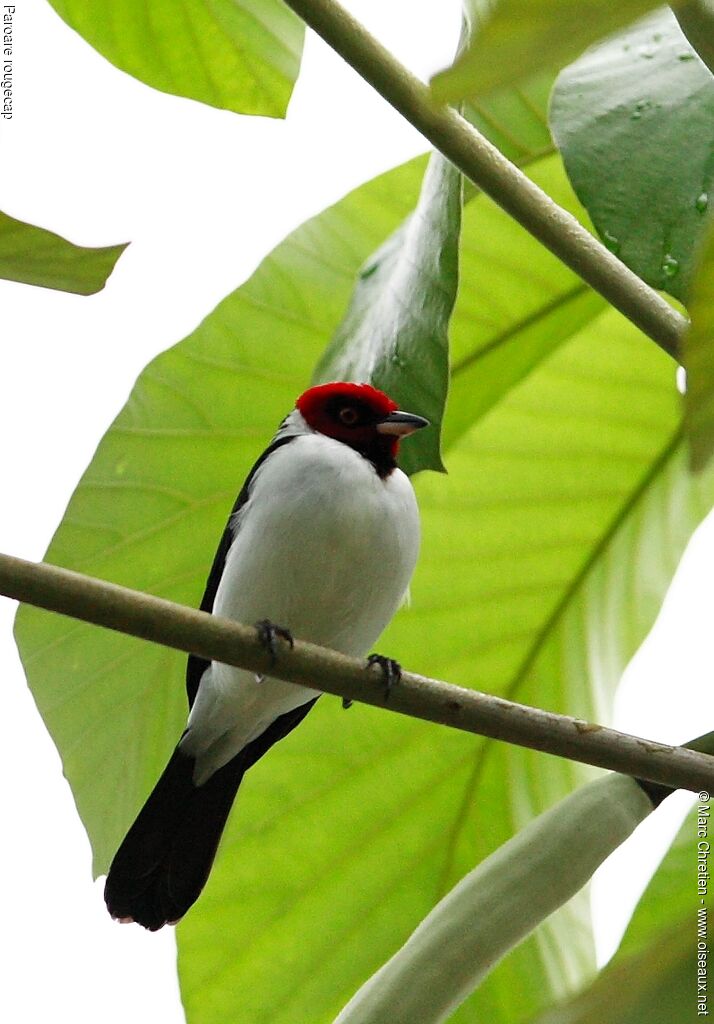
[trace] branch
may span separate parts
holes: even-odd
[[[364,661],[296,640],[293,651],[282,643],[277,664],[271,665],[270,656],[258,638],[255,628],[44,563],[39,564],[0,554],[0,594],[26,603],[150,641],[280,679],[480,735],[509,742],[677,788],[714,791],[714,758],[693,751],[648,740],[407,672],[387,698],[381,671],[366,671]]]
[[[470,179],[545,246],[670,355],[677,358],[687,321],[595,238],[570,214],[564,210],[507,159],[467,121],[452,108],[436,106],[427,86],[406,69],[345,10],[335,0],[286,0],[287,4],[379,93]]]

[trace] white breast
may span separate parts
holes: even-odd
[[[348,447],[325,436],[313,433],[299,436],[270,455],[254,477],[250,499],[238,514],[236,539],[230,549],[214,605],[214,612],[249,624],[265,618],[290,629],[294,636],[359,657],[372,647],[402,601],[416,562],[419,545],[419,519],[413,488],[400,469],[381,480],[370,462]],[[251,674],[215,663],[202,679],[184,746],[195,755],[204,751],[202,775],[210,775],[280,715],[310,699],[317,692],[268,678],[258,684]]]

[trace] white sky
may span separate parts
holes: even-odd
[[[286,123],[238,116],[153,91],[114,68],[67,28],[44,0],[15,0],[14,118],[0,123],[0,209],[89,246],[133,241],[103,293],[88,299],[0,281],[2,376],[0,471],[5,496],[0,513],[0,550],[40,560],[79,477],[142,367],[157,353],[187,334],[289,230],[367,178],[427,148],[421,137],[309,33],[304,65]],[[0,658],[3,706],[0,758],[4,826],[0,851],[4,951],[0,1018],[18,1024],[70,1017],[75,1024],[174,1023],[183,1020],[175,977],[173,932],[153,934],[112,923],[104,910],[100,886],[91,883],[90,852],[56,754],[27,692],[11,634],[14,605],[0,598]],[[618,725],[655,738],[679,742],[713,725],[711,624],[714,529],[708,528],[694,542],[658,627],[629,672]],[[459,0],[353,0],[348,6],[406,64],[423,76],[447,63],[458,30]],[[597,903],[603,955],[613,946],[629,894],[644,881],[643,862],[657,859],[656,817],[675,819],[687,804],[685,797],[650,820],[597,886],[618,894]]]

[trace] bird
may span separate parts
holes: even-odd
[[[406,596],[420,547],[420,520],[414,490],[408,476],[396,465],[400,440],[430,424],[424,417],[401,410],[393,399],[370,384],[339,381],[312,386],[301,394],[263,454],[255,462],[235,501],[212,564],[200,609],[246,623],[256,623],[260,638],[275,655],[279,636],[292,644],[293,636],[355,657],[365,657]],[[185,729],[165,769],[112,859],[103,894],[110,916],[123,923],[135,922],[152,931],[179,921],[200,895],[208,878],[228,816],[245,772],[304,719],[320,695],[318,690],[189,655],[185,674],[190,712]],[[379,662],[389,685],[399,668],[396,662],[371,654],[366,663]]]

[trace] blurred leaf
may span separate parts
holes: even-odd
[[[508,391],[553,351],[603,310],[606,303],[492,202],[481,195],[464,208],[460,259],[462,281],[450,327],[451,375],[447,417],[443,426],[445,447],[449,447]],[[579,216],[581,211],[564,176],[558,156],[531,159],[526,165],[531,178],[559,203]]]
[[[22,283],[86,295],[96,293],[103,288],[117,261],[128,243],[98,248],[80,247],[49,231],[17,220],[0,211],[0,278]]]
[[[651,625],[683,548],[714,496],[711,476],[689,480],[683,453],[673,364],[649,343],[482,194],[464,209],[460,288],[450,328],[454,369],[444,435],[450,476],[422,474],[415,478],[424,526],[424,550],[413,586],[413,608],[398,616],[379,647],[421,671],[576,715],[608,721],[611,692],[625,664]],[[586,774],[573,765],[364,707],[345,713],[328,698],[246,780],[208,888],[178,931],[182,986],[189,1017],[200,1022],[328,1022],[358,987],[400,944],[446,888],[539,812],[568,793]],[[369,183],[296,231],[187,339],[148,366],[80,484],[47,556],[50,560],[193,605],[198,601],[217,537],[243,476],[301,390],[344,313],[357,269],[413,209],[425,162],[419,159]],[[16,632],[33,693],[58,746],[101,871],[165,761],[185,720],[182,656],[23,607]],[[587,900],[579,896],[505,960],[454,1020],[512,1024],[582,986],[595,970]],[[578,212],[556,156],[531,162],[530,174],[563,204]]]
[[[469,46],[453,65],[432,78],[432,90],[436,99],[443,102],[453,102],[483,94],[495,88],[507,86],[545,68],[561,67],[594,41],[618,29],[659,5],[651,0],[620,0],[619,4],[606,0],[530,0],[526,5],[520,0],[466,0],[475,26]]]
[[[591,986],[566,1004],[553,1007],[529,1024],[642,1024],[671,1024],[675,1021],[693,1021],[697,1018],[696,973],[697,910],[701,907],[696,882],[696,857],[697,827],[694,811],[686,819],[675,840],[639,902],[621,945],[613,959]]]
[[[697,826],[695,809],[688,814],[670,847],[639,901],[615,957],[619,961],[648,950],[658,932],[662,933],[676,929],[683,921],[687,921],[690,931],[690,951],[696,931],[696,912],[700,905],[697,884]]]
[[[701,59],[707,66],[714,73],[714,3],[710,0],[690,0],[674,8],[674,12],[680,27]]]
[[[519,80],[506,88],[496,89],[464,104],[463,115],[509,159],[522,167],[533,159],[555,151],[547,120],[548,103],[555,76],[553,70],[545,70]]]
[[[611,773],[579,788],[539,816],[464,876],[420,923],[404,945],[365,983],[343,1010],[334,1024],[414,1024],[438,1024],[446,1020],[506,955],[536,928],[542,921],[579,892],[605,860],[652,810],[652,803],[635,780]]]
[[[691,323],[683,342],[684,363],[687,373],[687,386],[684,398],[685,420],[690,446],[690,463],[693,470],[698,471],[706,465],[714,451],[714,231],[709,217],[708,230],[693,280],[689,308]]]
[[[413,438],[402,450],[399,464],[410,474],[422,469],[443,470],[440,437],[449,378],[448,327],[458,287],[458,255],[462,197],[461,173],[438,152],[430,157],[418,203],[413,213],[363,265],[347,311],[316,370],[314,381],[347,380],[371,382],[394,398],[400,407],[427,417],[431,426]]]
[[[456,171],[435,154],[436,165],[427,172],[417,212],[411,214],[367,261],[357,283],[350,307],[316,370],[317,380],[346,378],[371,379],[401,401],[403,371],[413,373],[414,363],[407,359],[392,363],[392,372],[385,374],[386,366],[371,368],[381,348],[385,360],[390,348],[407,341],[413,354],[419,349],[432,358],[418,367],[423,382],[416,396],[430,391],[415,408],[431,419],[434,428],[418,435],[402,449],[401,466],[410,474],[422,468],[441,469],[440,430],[448,381],[444,377],[448,347],[444,333],[451,311],[457,279],[457,244],[460,212],[456,197],[461,187]],[[523,166],[534,165],[554,151],[545,115],[554,74],[548,72],[486,96],[480,103],[468,104],[464,114],[512,159]],[[566,316],[566,331],[570,334],[578,317],[598,306],[598,300],[577,284],[565,298],[557,297],[554,309],[538,310],[532,322],[518,323],[521,301],[513,304],[517,324],[493,338],[492,324],[488,325],[489,346],[496,350],[511,340],[519,352],[509,354],[510,369],[506,374],[500,360],[495,363],[497,394],[521,373],[531,366],[539,339],[529,335],[548,335],[548,349],[558,344],[563,335],[558,319]],[[469,330],[467,365],[458,364],[457,372],[470,370],[486,379],[481,353],[473,335],[478,336],[477,312],[463,321]],[[396,296],[431,295],[430,316],[415,318],[417,307]],[[517,268],[521,243],[517,233],[509,249],[514,253],[513,266]],[[496,277],[502,277],[502,253],[495,258]],[[435,222],[440,225],[440,238],[434,239],[429,228]],[[357,334],[359,358],[355,357],[350,336]],[[489,274],[488,260],[484,260],[477,277]],[[470,405],[465,418],[471,423],[475,415]],[[468,184],[467,197],[472,199],[476,191]],[[505,327],[504,311],[498,310],[498,318]],[[421,253],[421,263],[414,263],[414,253]],[[430,254],[437,262],[432,269],[429,264]],[[437,280],[447,281],[447,291]]]
[[[714,79],[689,45],[670,10],[663,10],[629,30],[590,50],[561,74],[555,86],[551,108],[552,128],[574,188],[609,248],[650,285],[686,301],[705,224],[704,214],[714,189]]]
[[[696,965],[694,957],[694,922],[684,922],[669,932],[657,931],[649,948],[639,954],[611,963],[587,991],[566,1005],[557,1007],[539,1016],[530,1024],[644,1024],[670,1024],[697,1020],[696,985]]]
[[[299,70],[305,25],[281,0],[154,0],[149,4],[135,0],[49,0],[60,16],[110,62],[153,88],[240,113],[283,117]]]

